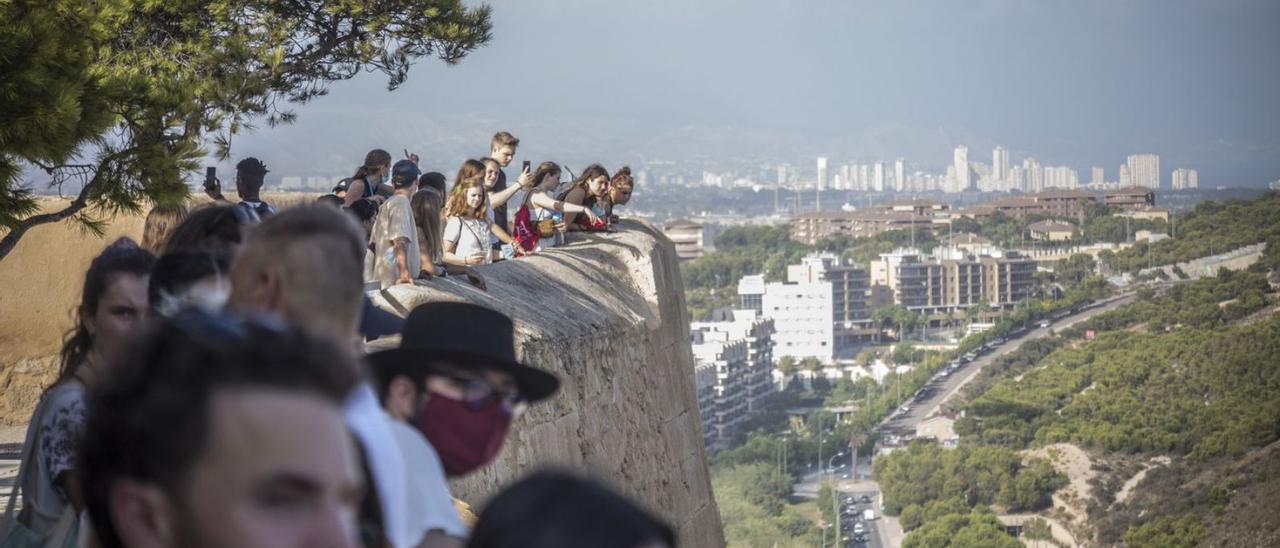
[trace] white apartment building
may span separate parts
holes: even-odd
[[[1153,189],[1160,189],[1160,158],[1158,154],[1137,154],[1128,156],[1126,164],[1131,178],[1131,185],[1142,186]]]
[[[695,381],[703,384],[696,385],[700,394],[709,389],[710,406],[702,406],[701,400],[699,412],[704,426],[704,439],[709,442],[707,449],[712,452],[726,446],[736,433],[739,426],[747,417],[746,374],[749,368],[747,340],[729,340],[726,333],[720,332],[691,331],[692,347],[695,363]],[[714,370],[714,375],[705,372],[708,367]]]
[[[759,309],[763,317],[773,321],[775,331],[773,355],[778,358],[789,356],[795,359],[815,358],[823,363],[831,363],[860,343],[876,339],[877,332],[871,327],[867,302],[870,275],[860,267],[841,264],[837,256],[829,254],[812,254],[803,259],[801,264],[788,266],[787,282],[765,283],[762,276],[745,276],[739,282],[738,290],[744,308]]]
[[[743,379],[743,393],[749,413],[759,410],[764,401],[772,392],[771,373],[774,364],[773,353],[775,328],[773,320],[763,317],[758,310],[750,309],[726,310],[714,311],[711,321],[691,323],[691,331],[701,332],[702,341],[745,341],[747,348],[747,367],[742,373]]]

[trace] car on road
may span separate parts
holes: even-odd
[[[1050,323],[1048,320],[1042,320],[1036,325],[1041,328],[1045,328],[1049,327]]]

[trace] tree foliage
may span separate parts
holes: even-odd
[[[931,443],[913,443],[904,450],[896,451],[875,461],[874,474],[885,495],[885,512],[891,515],[902,513],[904,529],[919,525],[959,508],[966,510],[981,505],[997,504],[1014,511],[1037,510],[1048,506],[1051,492],[1065,484],[1066,478],[1055,471],[1049,463],[1041,459],[1032,459],[1024,464],[1021,456],[1015,450],[994,446],[964,446],[954,449],[947,449]]]
[[[1208,530],[1195,515],[1188,514],[1178,518],[1167,516],[1162,516],[1143,524],[1130,528],[1124,535],[1125,545],[1131,548],[1192,548],[1199,545],[1202,540],[1208,536]]]
[[[9,230],[0,244],[0,258],[8,254],[27,230],[39,224],[72,219],[100,232],[104,215],[137,210],[147,201],[171,203],[186,197],[185,174],[196,168],[206,139],[213,141],[221,158],[229,156],[232,137],[262,119],[269,125],[292,122],[297,116],[288,108],[326,94],[329,84],[371,69],[387,76],[390,90],[403,83],[413,62],[430,55],[452,64],[490,40],[490,7],[465,7],[460,0],[301,0],[287,3],[270,0],[100,0],[10,0],[0,4],[0,118],[6,121],[0,129],[0,225]],[[81,187],[72,202],[61,210],[38,215],[33,193],[34,180],[22,180],[28,166],[48,176],[50,185]]]
[[[974,512],[965,514],[957,513],[932,521],[907,535],[902,544],[903,548],[1019,548],[1023,544],[1006,532],[1004,527],[992,513]]]
[[[996,384],[968,405],[968,416],[957,424],[958,433],[975,436],[982,442],[1021,448],[1033,443],[1069,442],[1112,451],[1169,453],[1204,458],[1240,452],[1276,440],[1280,414],[1280,356],[1280,316],[1249,325],[1228,324],[1266,305],[1259,292],[1265,283],[1261,275],[1243,272],[1174,287],[1162,296],[1093,318],[1093,327],[1121,328],[1147,318],[1155,334],[1123,330],[1103,334],[1090,344],[1059,348],[1043,358],[1019,379],[1007,379]]]
[[[1178,216],[1175,220],[1176,237],[1151,244],[1139,243],[1131,248],[1112,254],[1104,253],[1104,262],[1113,269],[1129,272],[1136,272],[1151,265],[1173,264],[1230,251],[1237,248],[1280,237],[1280,193],[1272,191],[1250,201],[1200,202],[1190,213]]]

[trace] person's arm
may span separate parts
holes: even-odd
[[[506,244],[513,245],[514,241],[508,232],[503,230],[498,224],[494,223],[490,225],[490,229],[493,235],[497,237],[502,242]]]
[[[487,291],[487,284],[483,276],[474,269],[470,267],[445,263],[444,270],[451,276],[465,276],[472,285],[483,291]]]
[[[399,273],[396,284],[413,284],[414,274],[410,272],[408,260],[409,254],[409,242],[408,238],[401,237],[395,239],[393,243],[396,262]]]
[[[598,219],[592,210],[588,207],[553,199],[542,193],[532,195],[531,202],[534,206],[544,209],[550,209],[575,215],[584,214],[588,216],[593,222]]]
[[[517,179],[516,184],[509,186],[503,190],[498,192],[489,192],[488,197],[490,204],[490,208],[497,208],[507,203],[519,190],[529,190],[532,186],[532,174],[527,170],[523,170]]]
[[[361,179],[354,179],[349,182],[348,190],[344,197],[343,207],[348,208],[362,197],[365,187],[365,182]]]

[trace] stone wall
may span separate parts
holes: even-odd
[[[587,474],[633,497],[676,526],[683,547],[718,547],[724,545],[720,518],[711,491],[698,414],[682,282],[673,244],[649,224],[625,220],[613,234],[570,234],[569,245],[534,257],[487,266],[482,270],[490,286],[487,294],[453,279],[394,287],[374,301],[388,310],[404,310],[432,300],[470,301],[511,315],[517,326],[517,351],[525,361],[556,373],[563,382],[558,396],[534,407],[516,424],[502,454],[491,467],[454,483],[455,494],[479,507],[502,486],[537,467],[554,466]]]

